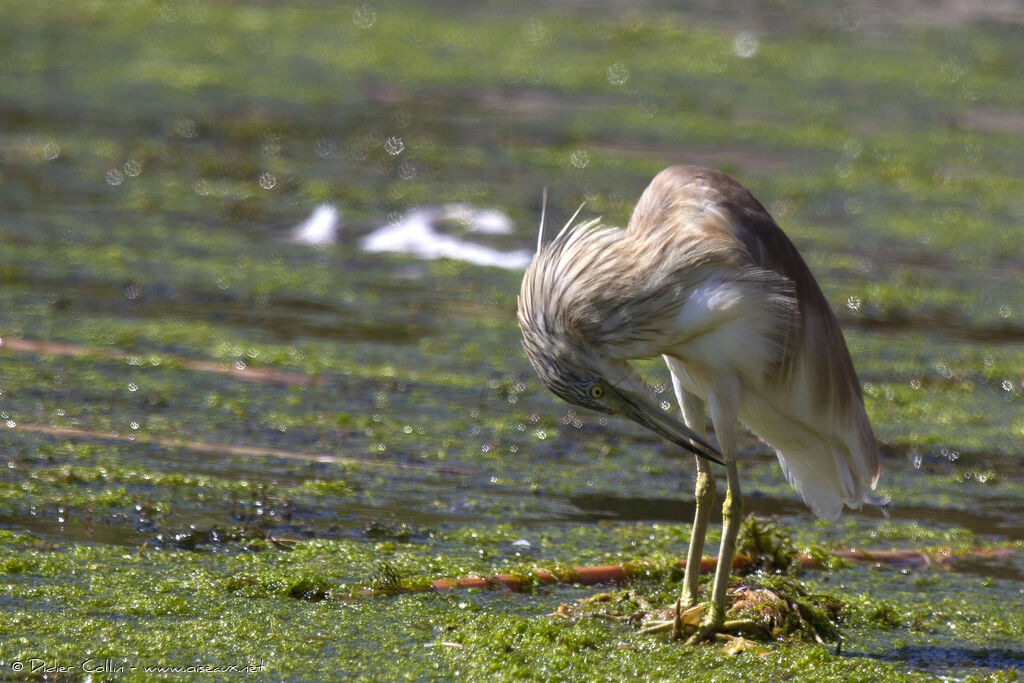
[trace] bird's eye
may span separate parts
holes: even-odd
[[[590,397],[596,399],[600,399],[603,395],[604,391],[602,386],[595,384],[590,387],[588,391]]]

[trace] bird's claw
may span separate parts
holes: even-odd
[[[728,621],[724,620],[703,623],[687,640],[686,645],[695,645],[707,640],[730,641],[735,638],[728,634],[756,631],[767,635],[765,627],[756,621],[748,619],[737,619]]]
[[[716,635],[717,635],[717,627],[713,624],[708,623],[700,626],[686,641],[686,645],[696,645]]]
[[[707,603],[692,605],[685,609],[682,608],[680,600],[676,600],[673,617],[669,619],[658,619],[649,621],[640,629],[640,633],[645,635],[670,631],[675,639],[681,638],[684,632],[692,631],[699,628],[702,618],[708,607]]]
[[[680,639],[684,634],[688,634],[686,645],[695,645],[708,640],[728,641],[732,639],[727,634],[747,631],[764,631],[764,626],[750,619],[725,620],[721,615],[716,618],[708,612],[710,605],[706,603],[694,605],[684,610],[680,610],[680,602],[676,601],[674,618],[648,621],[639,631],[643,635],[671,632],[674,639]],[[706,613],[708,618],[702,619]]]

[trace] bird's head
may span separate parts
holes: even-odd
[[[580,316],[594,315],[592,303],[583,300],[588,293],[601,285],[592,278],[597,268],[590,268],[570,249],[583,241],[575,233],[577,228],[539,251],[525,274],[518,303],[518,320],[523,336],[523,345],[529,360],[548,389],[567,402],[603,413],[625,416],[670,441],[704,458],[718,462],[718,451],[676,418],[656,405],[640,378],[625,360],[615,358],[608,343],[588,337],[586,324],[581,324]],[[598,237],[611,233],[595,232]]]

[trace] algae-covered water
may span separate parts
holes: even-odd
[[[0,677],[141,680],[203,673],[215,679],[440,679],[1017,680],[1024,663],[1024,14],[1015,6],[911,5],[896,11],[877,3],[565,4],[408,3],[74,2],[41,0],[0,5]],[[761,198],[801,249],[842,322],[881,447],[880,494],[891,498],[889,518],[870,508],[829,524],[813,520],[763,444],[743,437],[745,508],[775,522],[802,549],[1015,550],[1013,554],[952,560],[948,570],[859,566],[805,573],[803,586],[842,600],[843,649],[782,641],[730,655],[718,645],[689,648],[615,620],[553,616],[558,607],[615,587],[535,586],[529,591],[413,591],[432,579],[592,564],[649,562],[652,572],[629,587],[668,602],[679,586],[668,565],[685,552],[692,505],[692,460],[631,424],[573,410],[545,392],[521,352],[513,311],[521,273],[511,257],[533,246],[545,186],[549,225],[561,225],[584,200],[584,214],[622,225],[649,178],[673,162],[709,165],[730,172]],[[497,235],[449,217],[435,228],[448,238],[510,256],[509,269],[365,250],[364,237],[421,209],[453,204],[507,215],[512,232]],[[336,244],[318,247],[293,242],[291,230],[324,203],[337,207],[342,222]],[[668,403],[674,402],[663,368],[651,362],[642,369]]]

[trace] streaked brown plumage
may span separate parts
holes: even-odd
[[[678,165],[660,173],[643,193],[625,230],[601,226],[595,221],[569,226],[538,252],[524,278],[519,304],[519,321],[527,354],[548,388],[567,401],[606,412],[624,414],[698,454],[698,509],[690,555],[699,554],[714,484],[703,458],[713,459],[720,453],[703,440],[705,401],[709,408],[730,482],[721,557],[731,557],[740,502],[735,462],[737,417],[775,449],[787,477],[817,515],[834,520],[845,506],[858,507],[869,498],[879,473],[876,443],[864,408],[859,383],[842,334],[822,292],[794,246],[762,206],[747,190],[722,172]],[[662,355],[667,361],[688,427],[643,400],[644,388],[626,361]],[[712,620],[721,623],[727,566],[724,577],[716,577]],[[685,602],[696,601],[696,575],[686,577]]]

